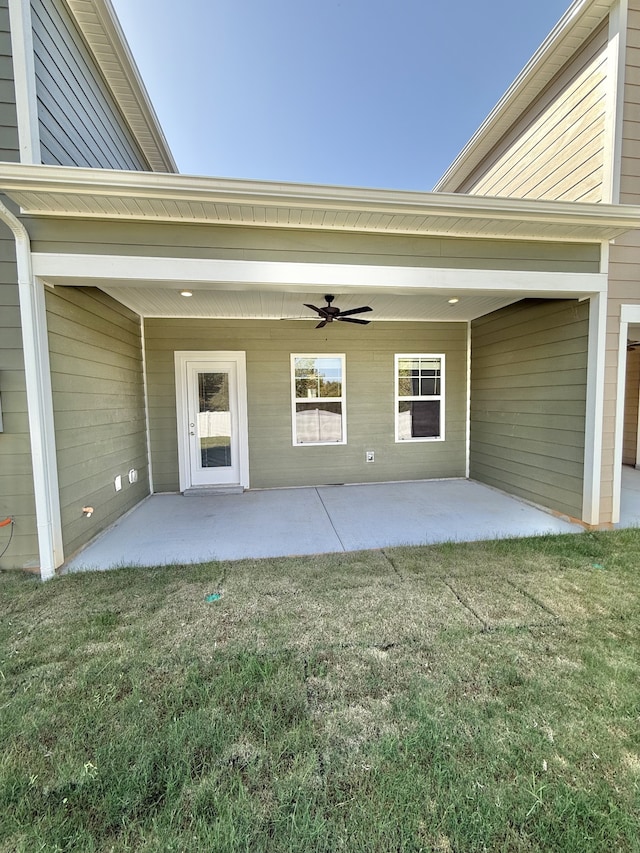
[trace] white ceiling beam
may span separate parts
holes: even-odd
[[[348,287],[366,290],[390,288],[397,292],[411,292],[416,290],[443,291],[460,290],[493,292],[516,292],[522,296],[544,293],[554,296],[606,292],[607,276],[602,273],[462,269],[267,261],[206,259],[47,253],[33,253],[34,273],[48,283],[68,285],[107,282],[114,286],[128,285],[158,287],[180,284],[223,284],[255,287],[330,288]]]

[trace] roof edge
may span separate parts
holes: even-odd
[[[484,144],[490,131],[500,131],[500,136],[507,132],[517,118],[554,77],[575,50],[575,46],[562,50],[579,26],[587,26],[592,32],[609,13],[616,0],[575,0],[544,41],[435,186],[434,191],[454,192],[496,143]]]
[[[114,8],[110,0],[89,0],[94,15],[88,15],[86,0],[66,0],[67,5],[79,29],[87,43],[120,109],[151,167],[155,171],[176,173],[178,169],[155,111]],[[106,61],[105,52],[109,53],[109,62]]]
[[[192,176],[186,175],[11,163],[4,163],[0,189],[10,197],[14,194],[70,193],[83,195],[127,197],[189,201],[218,201],[226,203],[259,204],[269,207],[310,207],[334,210],[394,212],[425,214],[432,216],[455,216],[470,219],[488,216],[505,221],[525,220],[535,223],[567,223],[599,225],[618,228],[622,231],[640,228],[640,206],[549,200],[509,198],[449,193],[378,189]]]

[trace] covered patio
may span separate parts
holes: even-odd
[[[353,551],[388,547],[581,532],[582,526],[472,480],[454,479],[450,480],[258,490],[235,494],[188,497],[176,494],[157,494],[149,497],[70,560],[62,567],[62,573],[135,565],[146,566]]]

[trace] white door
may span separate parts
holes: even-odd
[[[198,486],[237,485],[248,487],[247,466],[246,405],[244,383],[244,354],[225,354],[233,357],[188,358],[180,359],[182,393],[178,394],[178,408],[179,438],[182,449],[180,465],[181,489]],[[178,353],[176,365],[178,371]]]

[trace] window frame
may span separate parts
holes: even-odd
[[[401,353],[394,356],[394,417],[395,443],[400,444],[431,442],[440,442],[445,441],[445,380],[446,376],[445,365],[445,353]],[[417,395],[409,397],[399,395],[399,362],[403,359],[440,359],[440,395]],[[404,438],[399,438],[399,402],[405,402],[428,401],[435,400],[440,401],[440,431],[438,436],[427,436]]]
[[[338,446],[347,444],[346,390],[346,353],[315,353],[291,353],[290,358],[291,400],[291,419],[292,443],[294,447]],[[338,441],[298,441],[297,430],[297,403],[310,403],[314,398],[328,402],[339,402],[341,406],[342,439]],[[342,393],[340,397],[300,398],[296,397],[296,383],[295,368],[297,359],[332,359],[340,359],[341,365],[341,387]]]

